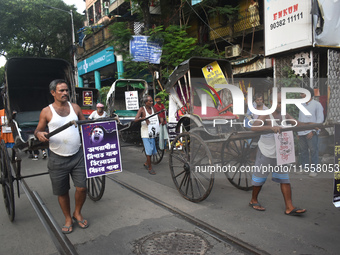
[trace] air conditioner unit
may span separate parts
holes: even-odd
[[[109,9],[109,4],[110,6],[109,2],[105,2],[103,3],[104,9]]]
[[[233,46],[229,46],[225,47],[225,57],[228,58],[236,57],[241,55],[241,50],[240,45],[231,45]]]

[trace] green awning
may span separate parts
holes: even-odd
[[[123,81],[119,81],[116,83],[116,87],[123,87],[130,86],[134,88],[140,89],[144,89],[144,84],[140,82],[129,82]]]

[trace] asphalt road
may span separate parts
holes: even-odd
[[[333,188],[332,173],[323,173],[313,179],[306,175],[291,174],[293,202],[296,206],[308,209],[303,217],[295,217],[284,215],[284,204],[279,185],[268,179],[259,197],[261,204],[268,209],[264,212],[257,212],[248,206],[251,193],[237,189],[228,182],[223,173],[216,175],[214,187],[209,197],[200,203],[192,203],[182,198],[177,191],[172,181],[168,166],[168,152],[160,164],[155,166],[156,176],[150,175],[142,165],[145,159],[141,147],[122,147],[123,172],[112,176],[186,213],[219,229],[224,232],[271,254],[337,254],[340,247],[336,240],[339,233],[340,219],[339,210],[332,205],[332,192]],[[79,254],[134,254],[146,244],[145,240],[152,235],[170,232],[185,232],[197,234],[208,243],[208,254],[243,254],[244,252],[230,245],[215,239],[205,233],[195,226],[167,210],[139,196],[107,178],[107,184],[103,198],[97,202],[87,200],[82,213],[90,221],[90,227],[85,230],[75,227],[74,232],[67,236],[74,245]],[[58,254],[56,248],[36,215],[25,194],[21,191],[20,198],[15,197],[16,217],[13,223],[9,222],[2,202],[0,202],[0,254]],[[52,194],[49,177],[45,175],[27,179],[29,186],[38,193],[58,223],[63,225],[63,217],[56,198]],[[46,171],[47,162],[41,159],[33,161],[23,154],[22,170],[23,174]],[[73,187],[69,194],[74,193]]]

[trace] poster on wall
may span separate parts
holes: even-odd
[[[93,95],[92,91],[83,91],[83,106],[92,106],[93,104]]]
[[[312,4],[310,0],[287,0],[283,1],[273,0],[264,1],[265,5],[264,9],[265,17],[265,54],[266,56],[302,47],[313,45],[312,20],[311,10]]]
[[[125,91],[125,96],[126,110],[138,110],[139,108],[138,95],[138,91]]]

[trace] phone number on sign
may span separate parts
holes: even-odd
[[[315,172],[319,173],[324,172],[336,172],[340,171],[340,169],[339,164],[310,164],[309,166],[305,166],[304,168],[301,166],[294,166],[294,172]]]
[[[270,25],[270,29],[272,30],[278,28],[287,24],[292,23],[299,20],[303,19],[303,12],[296,14],[291,16],[286,19],[283,19],[275,22],[271,24]]]

